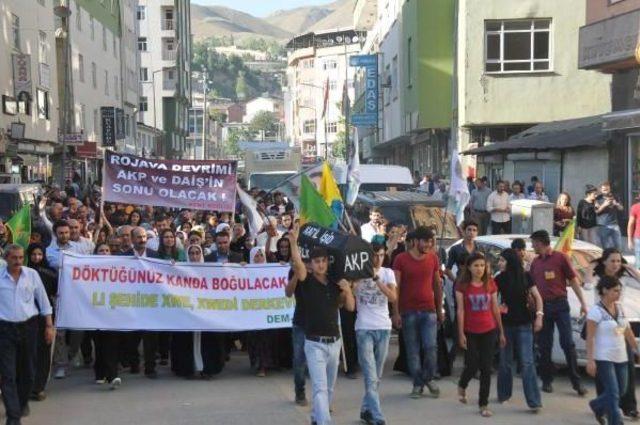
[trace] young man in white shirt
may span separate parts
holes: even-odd
[[[365,390],[360,413],[360,417],[363,422],[374,425],[381,425],[386,422],[381,411],[378,389],[388,351],[389,341],[392,323],[389,315],[388,302],[395,302],[397,297],[395,276],[393,270],[382,267],[386,254],[386,246],[382,244],[373,244],[373,253],[374,277],[357,281],[354,290],[358,314],[355,325],[358,353],[358,358],[364,377]]]
[[[511,218],[510,213],[511,209],[509,200],[509,196],[506,190],[506,186],[503,181],[499,181],[497,184],[496,190],[491,193],[487,199],[487,210],[490,214],[491,218],[491,231],[493,235],[504,234],[509,234],[511,231]]]
[[[361,226],[361,238],[368,242],[372,241],[373,237],[379,234],[384,235],[385,232],[382,214],[380,210],[376,207],[373,207],[371,210],[369,215],[370,221]]]

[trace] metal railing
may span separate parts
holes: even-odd
[[[171,61],[176,60],[177,56],[176,50],[171,50],[163,49],[162,54],[162,60]]]
[[[168,30],[172,31],[175,30],[175,20],[173,19],[162,19],[161,25],[161,29],[164,30]]]

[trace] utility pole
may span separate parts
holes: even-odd
[[[66,135],[73,131],[73,111],[74,107],[72,85],[70,45],[69,18],[71,15],[71,9],[64,2],[54,8],[54,12],[55,16],[59,17],[61,22],[61,27],[56,29],[56,38],[60,40],[61,48],[61,60],[57,62],[62,65],[63,81],[61,105],[61,121],[59,129],[62,145],[62,151],[60,181],[60,188],[64,187],[67,162],[67,154]]]

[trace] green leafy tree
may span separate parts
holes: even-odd
[[[276,116],[273,112],[269,111],[259,111],[254,116],[249,124],[249,129],[254,133],[260,135],[262,141],[264,141],[265,137],[277,134],[278,128],[278,120]]]

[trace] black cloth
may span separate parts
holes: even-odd
[[[493,235],[508,234],[512,233],[511,232],[511,222],[510,220],[505,222],[497,222],[492,220],[491,223],[491,231]]]
[[[126,332],[126,341],[129,360],[129,365],[134,368],[139,366],[140,362],[140,357],[139,348],[141,339],[143,343],[144,361],[144,367],[145,373],[150,373],[155,371],[156,363],[156,354],[158,346],[158,336],[159,332],[153,331],[136,331],[132,332]]]
[[[304,328],[304,322],[305,324],[304,315],[304,302],[302,294],[302,286],[301,282],[297,282],[296,288],[294,292],[294,296],[296,301],[293,318],[292,320],[292,324]],[[290,270],[288,278],[291,280],[294,274],[293,270],[294,269]]]
[[[106,379],[108,383],[118,376],[118,364],[119,346],[123,333],[115,331],[94,331],[92,336],[95,346],[95,354],[94,371],[96,380]]]
[[[492,365],[496,342],[496,332],[493,330],[483,334],[478,334],[466,333],[467,345],[467,349],[465,353],[465,365],[458,386],[461,388],[466,389],[471,379],[475,376],[478,371],[480,372],[480,380],[478,404],[481,407],[488,405],[488,399],[490,391]]]
[[[618,224],[618,210],[615,206],[611,205],[596,215],[596,220],[598,225],[604,226],[609,225],[614,225]],[[600,207],[604,203],[606,199],[603,195],[599,195],[596,199],[595,203],[596,207]],[[615,197],[611,196],[612,199],[617,200]]]
[[[476,244],[474,241],[474,247],[471,252],[467,251],[464,245],[464,240],[463,242],[452,246],[449,250],[448,256],[446,264],[446,269],[451,270],[453,269],[454,265],[460,270],[462,266],[463,259],[467,256],[474,253],[478,249]]]
[[[579,228],[588,229],[595,227],[597,225],[595,203],[590,203],[583,199],[578,202],[576,217],[577,221],[577,225]]]
[[[171,369],[177,375],[183,377],[191,377],[196,373],[194,359],[193,342],[194,332],[171,332]],[[226,354],[226,333],[212,332],[201,332],[201,353],[203,364],[202,374],[210,376],[220,373],[224,369]]]
[[[346,373],[348,374],[355,373],[359,368],[358,357],[357,342],[355,330],[356,312],[352,312],[342,308],[340,310],[340,316],[343,341],[345,351],[346,365]]]
[[[230,251],[228,255],[228,262],[233,263],[240,263],[244,261],[243,255],[237,252]],[[213,251],[204,257],[204,262],[209,263],[218,263],[218,251]]]
[[[340,300],[341,290],[338,285],[329,280],[324,284],[318,281],[313,274],[309,273],[304,281],[299,283],[302,287],[302,297],[305,307],[305,335],[333,337],[339,337],[340,334],[338,324],[338,311]]]
[[[502,272],[495,278],[502,303],[507,306],[507,312],[502,314],[502,321],[505,326],[515,326],[529,324],[533,323],[533,316],[527,307],[527,298],[529,290],[535,285],[529,273],[524,274],[524,281],[520,282],[512,278],[508,273]]]
[[[34,382],[38,329],[38,318],[34,316],[26,322],[15,323],[0,321],[0,392],[1,390],[8,424],[12,422],[19,423],[23,411],[28,405],[29,396],[32,390]]]

